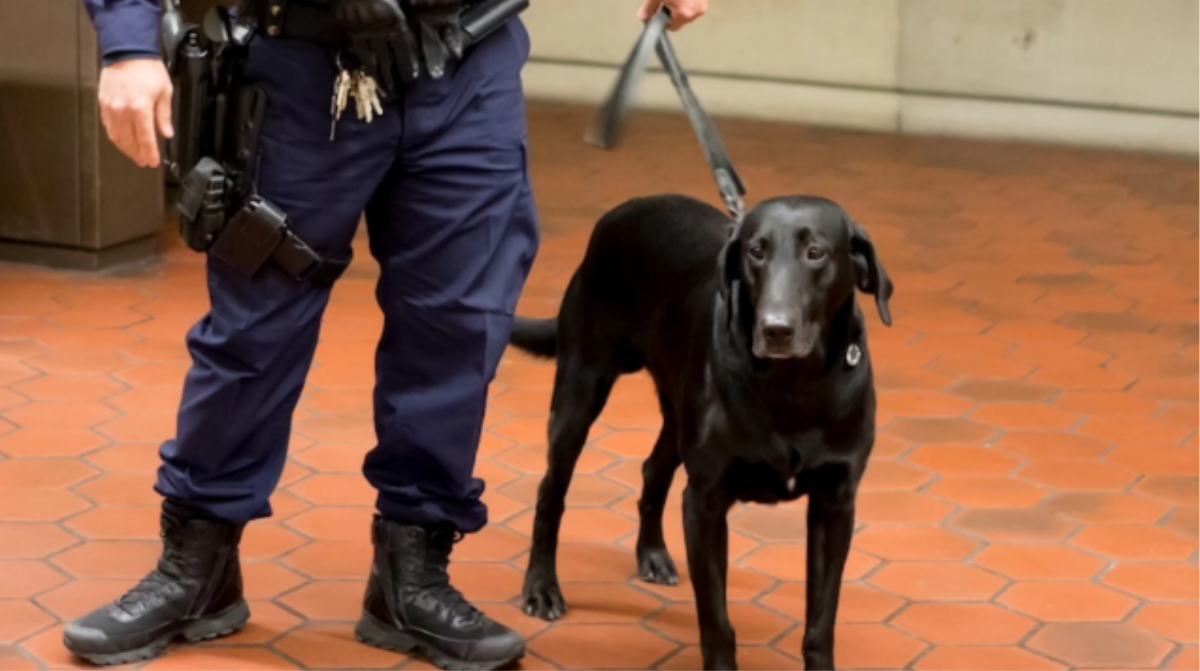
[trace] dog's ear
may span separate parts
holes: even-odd
[[[850,233],[850,252],[854,263],[857,288],[865,293],[874,295],[879,315],[884,324],[890,326],[891,320],[889,301],[894,291],[894,286],[878,258],[873,244],[864,229],[848,218],[846,219]]]
[[[730,227],[729,238],[721,252],[718,263],[722,294],[728,299],[731,295],[735,284],[741,277],[741,252],[740,227],[735,225]]]

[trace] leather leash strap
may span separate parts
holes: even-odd
[[[740,222],[745,212],[744,199],[746,190],[711,118],[705,111],[691,88],[688,78],[677,57],[665,28],[670,19],[668,11],[665,7],[649,20],[622,69],[617,81],[586,136],[588,142],[608,150],[616,146],[624,119],[633,101],[638,81],[647,69],[651,48],[655,49],[662,65],[675,88],[704,153],[722,199],[734,220]]]

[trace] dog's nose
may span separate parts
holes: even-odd
[[[791,340],[794,334],[794,328],[790,322],[785,318],[774,316],[767,316],[763,318],[762,331],[764,338],[770,343],[774,344],[787,342]]]

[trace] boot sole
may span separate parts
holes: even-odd
[[[247,624],[250,614],[249,606],[245,600],[241,600],[222,612],[211,616],[190,622],[177,631],[167,633],[147,645],[137,649],[113,653],[84,653],[71,651],[77,656],[97,666],[107,666],[125,664],[157,658],[169,650],[176,639],[192,643],[225,637],[238,632]]]
[[[375,647],[405,654],[419,651],[434,665],[447,671],[493,671],[520,660],[524,655],[524,649],[514,655],[495,660],[464,660],[447,655],[415,634],[409,633],[383,622],[364,612],[355,629],[355,636],[359,642]]]

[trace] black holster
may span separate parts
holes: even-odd
[[[183,22],[176,2],[168,2],[162,25],[165,58],[175,86],[173,105],[176,133],[166,144],[167,165],[181,183],[177,208],[180,214],[180,234],[188,248],[206,253],[250,277],[258,273],[269,258],[295,279],[331,285],[349,265],[349,259],[331,259],[318,254],[291,232],[286,213],[255,193],[254,180],[258,161],[261,126],[267,103],[264,91],[242,83],[242,75],[255,26],[237,22],[223,6],[211,9],[202,27]]]

